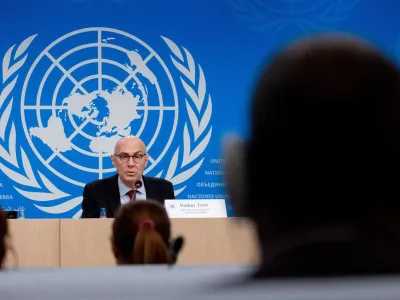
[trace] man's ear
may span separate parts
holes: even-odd
[[[230,202],[235,212],[238,216],[246,216],[247,207],[247,203],[245,195],[245,191],[248,186],[246,181],[247,179],[247,170],[245,160],[247,147],[245,141],[236,136],[230,136],[225,139],[223,145],[223,153],[224,161],[223,165],[225,182]]]

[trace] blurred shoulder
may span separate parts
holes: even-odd
[[[169,181],[165,179],[154,177],[149,177],[145,176],[143,177],[145,182],[150,182],[155,184],[164,185],[171,185],[173,184]]]
[[[118,177],[118,175],[114,175],[106,178],[95,180],[86,184],[85,188],[97,188],[103,186],[107,186],[111,184],[117,183]]]

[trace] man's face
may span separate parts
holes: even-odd
[[[148,156],[145,147],[143,143],[140,139],[136,138],[129,138],[120,141],[116,148],[115,154],[111,156],[113,164],[114,164],[121,179],[127,186],[133,188],[136,181],[140,179],[143,174],[146,165],[148,161]]]

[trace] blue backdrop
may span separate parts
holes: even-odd
[[[26,218],[63,218],[80,217],[81,190],[86,182],[112,175],[114,170],[109,158],[116,140],[127,134],[139,135],[147,144],[150,158],[145,174],[167,178],[173,182],[177,199],[226,198],[221,169],[221,140],[228,131],[246,135],[249,98],[260,66],[274,50],[299,37],[323,31],[346,31],[364,37],[395,56],[398,51],[400,22],[398,16],[400,1],[356,0],[204,0],[198,1],[168,0],[2,0],[0,12],[0,74],[0,205],[6,209],[18,209],[24,207]]]

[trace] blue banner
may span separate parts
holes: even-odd
[[[145,171],[145,175],[165,178],[172,181],[177,199],[227,199],[222,169],[221,144],[224,135],[229,132],[247,135],[248,107],[254,82],[262,65],[275,50],[295,38],[326,31],[345,31],[364,37],[393,55],[397,55],[399,43],[398,36],[400,25],[397,15],[400,5],[400,1],[346,0],[204,0],[200,1],[122,0],[3,0],[0,12],[0,75],[0,204],[5,210],[23,209],[27,218],[79,218],[81,213],[82,189],[87,182],[113,175],[115,171],[110,159],[116,141],[126,135],[139,135],[146,144],[150,159]],[[229,215],[233,215],[228,201]]]

